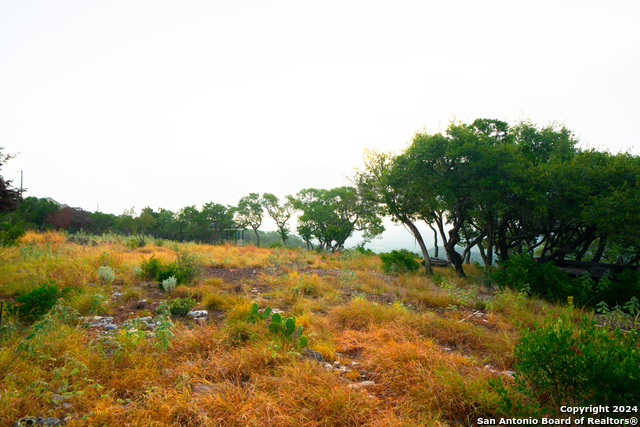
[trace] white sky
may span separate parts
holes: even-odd
[[[629,150],[638,155],[636,120],[640,115],[640,3],[636,1],[396,1],[188,1],[0,0],[0,147],[19,156],[4,166],[1,174],[19,186],[20,170],[24,171],[25,196],[49,197],[74,206],[118,214],[133,206],[171,209],[210,202],[231,204],[251,192],[270,192],[282,197],[308,187],[329,188],[347,184],[346,177],[362,164],[364,149],[395,151],[403,149],[416,131],[438,132],[453,119],[497,118],[512,123],[524,117],[543,126],[553,121],[564,123],[585,145],[613,151]]]

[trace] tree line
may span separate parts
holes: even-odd
[[[429,256],[424,240],[416,225],[422,221],[434,231],[436,241],[440,238],[447,256],[460,276],[464,276],[463,260],[472,248],[478,248],[486,266],[491,266],[495,259],[505,261],[514,253],[527,253],[537,256],[543,262],[563,259],[616,262],[628,265],[638,265],[640,254],[640,158],[627,153],[614,154],[592,149],[578,149],[575,136],[563,126],[538,127],[528,122],[521,122],[512,126],[499,120],[479,119],[470,124],[452,123],[444,133],[417,132],[408,147],[399,154],[369,152],[365,162],[365,168],[356,174],[355,183],[367,199],[378,204],[394,221],[404,224],[418,242],[426,261],[425,268],[430,271]]]
[[[97,234],[113,231],[125,234],[147,234],[168,239],[220,243],[226,230],[241,227],[253,231],[258,247],[260,243],[259,229],[266,216],[274,220],[283,246],[291,234],[291,218],[297,213],[297,233],[309,249],[341,250],[355,231],[362,231],[366,242],[384,231],[381,219],[386,216],[406,227],[420,245],[427,273],[431,272],[430,255],[417,225],[424,223],[432,230],[436,248],[440,240],[448,259],[460,276],[464,276],[463,264],[472,249],[477,247],[486,267],[508,259],[513,253],[526,253],[537,256],[541,261],[572,260],[604,261],[638,266],[640,258],[640,158],[629,154],[578,148],[576,136],[563,126],[552,125],[540,127],[526,121],[511,125],[500,120],[479,119],[471,123],[451,123],[444,133],[417,132],[406,149],[397,154],[368,152],[363,169],[353,174],[351,185],[330,189],[305,189],[281,199],[270,193],[251,193],[239,199],[236,206],[208,203],[199,208],[188,206],[176,212],[146,207],[137,217],[132,210],[118,215],[60,207],[46,199],[22,198],[7,182],[0,181],[0,220],[35,228],[53,227],[76,231],[80,229]]]
[[[61,206],[50,199],[33,197],[21,198],[16,192],[12,203],[0,213],[0,221],[30,229],[62,229],[72,232],[82,231],[99,235],[108,232],[113,232],[126,235],[150,236],[178,241],[191,241],[218,244],[226,240],[233,240],[234,231],[239,228],[250,230],[254,234],[246,239],[260,247],[262,239],[268,238],[271,245],[273,240],[270,234],[259,231],[265,218],[271,218],[277,226],[277,234],[283,246],[287,246],[293,237],[295,246],[306,245],[308,249],[314,249],[314,241],[320,248],[333,251],[343,249],[346,241],[355,231],[364,231],[369,238],[381,233],[383,229],[376,207],[360,198],[355,187],[342,187],[329,190],[317,189],[304,189],[295,196],[288,195],[282,200],[270,193],[252,193],[239,199],[236,206],[226,205],[210,202],[201,207],[187,206],[175,212],[161,208],[156,211],[146,206],[137,216],[133,208],[118,215],[99,212],[89,212],[79,208]],[[291,220],[296,212],[300,212],[297,231],[302,240],[291,234]]]

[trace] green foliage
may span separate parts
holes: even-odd
[[[262,313],[259,312],[259,308],[257,304],[253,303],[250,308],[247,321],[254,324],[258,321],[265,321],[271,316],[267,329],[277,338],[281,341],[282,346],[277,346],[278,349],[282,348],[287,345],[290,346],[292,345],[296,348],[305,348],[308,344],[308,337],[303,334],[303,329],[302,325],[296,325],[296,320],[295,316],[289,317],[284,317],[278,313],[272,313],[271,307],[266,307]]]
[[[7,222],[3,223],[0,223],[0,246],[8,247],[17,245],[17,240],[25,234],[25,230],[21,227],[17,225],[13,225]]]
[[[98,268],[98,276],[100,281],[104,283],[109,284],[113,283],[116,277],[115,270],[109,266],[103,265]]]
[[[282,316],[278,313],[274,313],[271,317],[271,321],[268,326],[268,330],[285,344],[293,344],[297,348],[305,348],[308,344],[308,337],[303,335],[303,329],[302,325],[296,325],[296,320],[295,316],[287,317]]]
[[[161,286],[161,288],[167,292],[172,292],[175,287],[177,283],[177,279],[173,276],[170,277],[162,281]]]
[[[610,305],[621,304],[640,294],[640,276],[638,271],[628,269],[619,274],[613,280],[608,273],[597,282],[588,276],[572,279],[551,262],[539,263],[527,254],[515,254],[502,264],[502,268],[493,273],[492,278],[499,286],[511,288],[519,292],[525,291],[551,301],[560,302],[567,301],[570,296],[575,303],[582,305],[593,305],[597,301],[603,301]]]
[[[36,321],[54,307],[59,299],[65,296],[70,292],[71,288],[59,289],[54,283],[45,283],[38,287],[17,297],[16,301],[18,305],[9,304],[7,308],[9,313],[16,316],[22,321],[28,323],[32,323]]]
[[[382,233],[384,229],[380,217],[380,209],[378,204],[366,198],[356,187],[340,187],[327,190],[311,188],[301,190],[293,201],[295,208],[301,210],[302,214],[298,219],[297,231],[307,243],[314,237],[320,242],[320,247],[334,252],[343,249],[346,241],[355,231],[365,231],[363,236],[367,241]]]
[[[406,249],[402,249],[400,250],[393,250],[389,253],[381,253],[379,256],[382,262],[382,270],[388,273],[403,273],[417,271],[420,267],[420,263],[415,259],[415,255]]]
[[[266,307],[262,313],[259,312],[259,308],[256,303],[252,303],[248,314],[247,321],[251,323],[255,323],[259,320],[265,321],[270,315],[272,310],[271,307]]]
[[[637,405],[637,398],[640,394],[640,379],[637,374],[637,367],[640,363],[639,335],[630,333],[624,333],[618,330],[612,332],[605,328],[597,327],[595,321],[584,316],[576,328],[568,316],[564,315],[532,331],[524,331],[521,339],[514,350],[518,363],[515,368],[515,387],[507,388],[499,381],[492,384],[501,396],[503,410],[512,415],[536,415],[538,406],[543,413],[555,416],[561,415],[559,406],[620,405]]]
[[[176,279],[178,284],[182,284],[187,283],[194,279],[197,275],[198,267],[197,257],[185,250],[180,250],[176,249],[177,261],[164,263],[154,255],[147,260],[143,260],[140,266],[142,277],[148,280],[152,280],[161,284],[166,280],[172,277]]]
[[[170,307],[166,303],[163,303],[157,308],[158,316],[154,319],[154,323],[158,325],[154,328],[154,333],[157,340],[153,347],[160,347],[164,350],[167,350],[170,346],[171,341],[174,337],[172,330],[174,325],[170,318]]]
[[[175,316],[186,317],[187,315],[192,309],[195,306],[196,302],[195,300],[189,297],[183,298],[177,298],[169,302],[168,307],[171,314]]]
[[[493,273],[493,279],[500,287],[508,287],[519,292],[524,291],[554,301],[566,301],[569,296],[573,296],[577,303],[590,299],[590,289],[581,287],[579,283],[572,282],[568,275],[560,270],[551,262],[540,264],[528,254],[515,254],[502,264],[502,268]]]

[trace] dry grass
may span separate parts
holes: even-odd
[[[0,337],[0,370],[10,367],[0,379],[0,425],[8,425],[25,415],[68,417],[67,426],[104,425],[167,426],[247,426],[268,424],[282,426],[375,426],[472,425],[476,417],[496,415],[496,394],[487,382],[495,374],[483,367],[488,364],[497,369],[511,369],[513,362],[512,349],[519,336],[516,324],[528,326],[555,312],[552,306],[509,291],[492,292],[473,281],[484,272],[468,267],[472,280],[460,280],[448,269],[436,268],[436,281],[419,274],[395,277],[381,274],[378,257],[353,254],[321,254],[294,249],[271,250],[249,246],[178,244],[179,248],[195,254],[202,266],[233,270],[251,268],[261,272],[248,278],[224,279],[202,275],[190,284],[175,287],[171,294],[161,292],[135,275],[132,270],[151,255],[168,262],[176,260],[173,244],[150,244],[132,250],[116,238],[93,246],[70,243],[63,233],[26,233],[18,247],[3,249],[0,265],[0,294],[6,301],[47,281],[75,289],[66,302],[81,315],[112,315],[121,328],[106,335],[102,329],[86,329],[71,318],[56,320],[50,331],[28,340],[32,327],[4,315]],[[330,363],[337,361],[351,369],[341,374],[300,356],[295,346],[273,347],[277,341],[264,321],[247,322],[250,305],[255,301],[262,308],[268,305],[294,315],[309,339],[309,346]],[[169,348],[164,348],[157,329],[154,335],[121,327],[124,320],[152,315],[163,300],[189,296],[198,302],[196,308],[224,314],[203,323],[176,317]],[[96,269],[106,263],[117,272],[113,284],[99,283]],[[359,388],[349,386],[366,379],[375,384]],[[15,357],[20,344],[28,343],[27,349]],[[478,318],[479,301],[486,305]]]

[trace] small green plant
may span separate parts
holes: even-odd
[[[171,346],[171,341],[174,337],[172,330],[174,325],[170,318],[170,307],[166,303],[162,303],[157,309],[158,315],[154,320],[154,322],[157,326],[155,327],[154,332],[157,341],[154,345],[154,347],[160,347],[165,351]]]
[[[420,263],[415,259],[415,255],[406,249],[402,249],[400,250],[393,250],[389,253],[383,253],[379,254],[379,257],[382,262],[382,268],[385,273],[404,273],[416,271],[420,268]]]
[[[183,317],[186,317],[187,315],[192,309],[195,306],[196,302],[195,300],[189,297],[183,298],[177,298],[169,302],[169,310],[172,315]]]
[[[105,265],[98,267],[98,277],[101,283],[110,284],[114,282],[116,275],[115,270],[109,266],[103,266]]]
[[[640,363],[640,353],[637,349],[640,339],[637,334],[629,333],[597,327],[595,320],[583,316],[579,324],[575,326],[568,315],[562,315],[556,320],[549,321],[543,326],[530,331],[525,330],[513,353],[519,362],[515,367],[515,385],[508,389],[499,380],[491,383],[500,396],[503,410],[513,415],[535,415],[540,412],[559,417],[560,406],[619,405],[637,405],[637,398],[640,394],[640,381],[637,375],[637,367]]]
[[[264,321],[270,316],[272,311],[271,307],[266,307],[263,312],[259,312],[259,308],[256,303],[252,303],[248,314],[247,321],[251,323],[255,323],[260,320]]]
[[[295,335],[297,338],[294,345],[298,348],[305,348],[308,344],[308,337],[303,334],[303,328],[301,324],[296,325],[296,320],[295,316],[289,317],[283,317],[278,313],[274,313],[271,317],[271,321],[268,326],[270,332],[283,341],[283,344],[288,343],[294,343]]]
[[[350,270],[341,270],[337,276],[336,277],[339,283],[344,286],[352,286],[356,284],[358,280],[358,278],[355,272]]]
[[[11,314],[16,316],[22,321],[26,323],[32,323],[36,321],[54,307],[59,299],[65,296],[70,292],[71,288],[60,289],[53,283],[44,283],[44,284],[28,292],[21,295],[16,298],[18,305],[8,304],[7,311]]]
[[[167,279],[173,277],[177,280],[177,284],[181,284],[188,283],[196,277],[197,273],[197,258],[185,250],[181,251],[176,248],[177,257],[177,261],[165,263],[153,256],[147,260],[143,260],[140,266],[141,272],[141,276],[146,280],[157,282],[162,289],[162,282]]]
[[[161,288],[167,292],[172,292],[175,287],[177,283],[177,280],[175,276],[172,276],[168,278],[163,280],[161,284]]]

